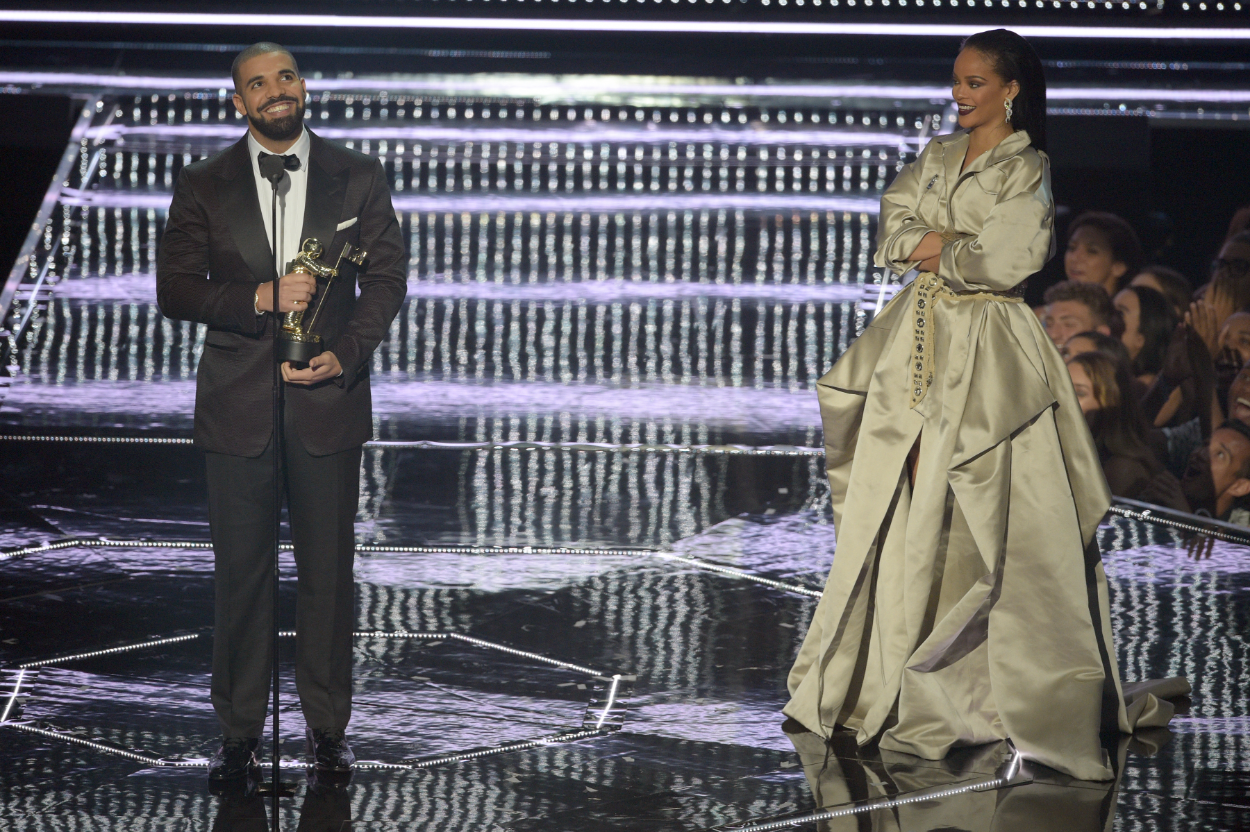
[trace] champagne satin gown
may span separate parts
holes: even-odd
[[[1084,780],[1107,780],[1113,776],[1098,731],[1114,724],[1122,732],[1169,722],[1172,706],[1144,689],[1126,701],[1116,668],[1106,581],[1094,531],[1110,506],[1110,494],[1064,363],[1018,289],[1053,253],[1053,209],[1048,158],[1019,130],[961,170],[969,142],[966,131],[936,138],[897,177],[882,199],[875,263],[902,275],[917,264],[906,260],[928,231],[944,238],[938,275],[924,273],[890,301],[817,386],[838,544],[828,581],[787,682],[791,698],[783,712],[825,738],[839,725],[854,732],[860,746],[880,737],[880,748],[939,760],[953,747],[1010,739],[1022,755]],[[905,470],[907,455],[919,438],[919,459],[913,487]],[[1160,694],[1188,693],[1185,680],[1168,680]]]

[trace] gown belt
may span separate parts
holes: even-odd
[[[934,379],[933,355],[934,321],[931,315],[934,303],[940,299],[958,301],[985,300],[1003,302],[1022,303],[1027,280],[1007,292],[981,291],[959,292],[952,290],[940,276],[931,272],[923,272],[915,279],[912,314],[914,338],[909,408],[914,408],[923,400]]]

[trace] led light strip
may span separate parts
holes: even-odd
[[[822,597],[823,592],[818,589],[797,584],[783,582],[761,576],[739,569],[710,562],[697,558],[659,551],[649,553],[662,559],[686,563],[702,570],[719,573],[765,585],[792,593],[818,598]]]
[[[919,144],[916,135],[867,130],[855,131],[837,128],[827,130],[805,129],[727,129],[715,124],[703,129],[673,128],[644,121],[635,128],[599,122],[570,127],[495,127],[491,122],[481,121],[481,127],[448,127],[423,122],[382,127],[341,127],[313,125],[318,136],[337,141],[413,141],[425,144],[471,141],[476,144],[503,142],[525,145],[570,142],[576,143],[605,142],[653,145],[671,142],[719,142],[749,146],[779,144],[819,145],[823,147],[886,148]],[[205,138],[238,141],[243,129],[242,122],[231,124],[131,125],[117,123],[89,128],[85,137],[102,142],[127,137],[153,137],[163,139]],[[522,161],[566,163],[567,159],[547,154]],[[666,88],[657,88],[651,94],[674,94]],[[757,166],[755,161],[725,160],[745,165]],[[494,158],[479,154],[471,158],[478,160]],[[672,161],[688,165],[688,160],[680,159]],[[638,160],[607,160],[633,163]],[[720,163],[720,160],[690,160]],[[940,95],[949,95],[949,90],[941,90]]]
[[[935,791],[922,791],[906,797],[874,800],[843,808],[820,811],[800,816],[794,816],[783,820],[730,826],[719,828],[736,832],[762,832],[792,828],[802,823],[811,823],[902,806],[916,802],[934,800],[976,791],[986,791],[1009,785],[1008,778],[998,778],[966,786],[948,788]]]
[[[195,633],[152,640],[129,645],[125,645],[93,651],[56,656],[51,658],[24,663],[16,666],[20,670],[31,669],[128,652],[146,648],[190,641],[208,634],[204,632]]]
[[[207,761],[191,760],[167,760],[151,755],[118,748],[69,733],[53,730],[22,722],[4,722],[3,726],[9,728],[49,738],[58,739],[73,744],[91,748],[95,750],[137,762],[160,767],[198,767],[207,765]]]
[[[418,440],[371,440],[364,445],[371,448],[469,451],[537,451],[544,450],[586,452],[702,454],[760,456],[802,457],[823,455],[823,448],[800,446],[751,446],[745,445],[677,444],[558,442],[521,440],[497,442],[461,442]],[[194,443],[191,438],[163,437],[118,437],[43,435],[0,435],[0,441],[57,442],[87,444],[144,444],[189,445]]]
[[[1141,522],[1158,523],[1192,533],[1214,538],[1222,541],[1245,545],[1250,544],[1250,530],[1242,531],[1232,529],[1228,530],[1199,525],[1175,519],[1167,514],[1157,513],[1151,510],[1136,509],[1130,506],[1113,503],[1109,511],[1116,515]],[[1197,518],[1205,522],[1218,523],[1222,526],[1230,525],[1220,521],[1214,521],[1207,518]]]
[[[447,755],[412,762],[388,763],[373,761],[357,763],[354,768],[358,770],[419,770],[453,762],[465,761],[493,755],[575,741],[610,734],[610,729],[588,729],[540,737],[534,740],[510,743],[493,748]],[[118,748],[66,732],[58,731],[23,722],[2,722],[1,726],[44,737],[59,740],[158,768],[202,768],[208,766],[209,761],[203,758],[169,759]],[[308,764],[299,759],[281,758],[279,768],[294,769],[306,768]]]
[[[823,592],[818,588],[775,580],[730,566],[672,552],[640,548],[625,549],[515,546],[392,546],[358,544],[355,551],[363,553],[434,554],[472,554],[476,555],[517,554],[572,555],[602,557],[653,557],[686,564],[700,569],[749,581],[791,593],[820,598]],[[70,540],[13,550],[0,554],[0,562],[55,550],[77,547],[178,548],[210,549],[212,544],[189,541],[160,541],[77,538]],[[566,663],[458,634],[413,634],[405,636],[399,633],[369,632],[355,633],[360,636],[431,637],[456,639],[576,670],[601,678],[607,678],[606,674],[593,669]],[[292,544],[280,544],[281,551],[292,551]],[[113,648],[114,653],[137,647]],[[282,631],[279,635],[294,636],[292,631]]]
[[[439,633],[396,631],[353,631],[353,637],[374,638],[403,638],[423,640],[455,640],[585,674],[596,678],[609,679],[620,679],[619,674],[611,677],[602,671],[458,633]],[[62,655],[16,665],[19,671],[134,651],[147,648],[189,641],[208,635],[206,631],[152,640],[93,651]],[[292,638],[296,636],[296,631],[279,631],[279,637]]]
[[[540,98],[539,106],[566,106],[580,97],[603,95],[639,95],[651,99],[678,96],[700,96],[721,100],[738,100],[744,97],[818,99],[821,106],[829,106],[829,99],[887,99],[933,102],[950,100],[949,86],[882,84],[752,84],[698,83],[640,84],[632,79],[617,80],[612,78],[537,87],[533,82],[514,89],[505,78],[489,88],[449,82],[439,89],[417,84],[415,78],[363,77],[306,79],[313,91],[383,91],[432,96],[459,94],[476,97]],[[0,83],[18,86],[61,87],[85,86],[121,90],[227,90],[233,82],[227,77],[160,76],[20,71],[0,71]],[[1160,86],[1136,88],[1118,87],[1049,87],[1048,100],[1054,102],[1127,101],[1193,103],[1243,103],[1250,100],[1250,91],[1206,88],[1175,89]],[[142,132],[195,129],[191,127],[150,125],[127,128]],[[762,139],[785,141],[786,129],[763,131]],[[1250,40],[1250,30],[1225,29],[1216,31],[1242,33]],[[722,128],[709,127],[709,137]],[[433,130],[451,129],[430,125]]]
[[[119,748],[69,733],[41,727],[30,723],[8,722],[8,716],[16,700],[27,670],[59,663],[119,653],[195,639],[207,633],[194,633],[101,650],[69,655],[18,665],[18,675],[0,720],[0,726],[9,727],[42,736],[61,740],[156,767],[203,767],[209,765],[206,759],[170,759]],[[602,727],[616,702],[617,691],[623,675],[612,674],[608,698],[595,728],[550,735],[533,740],[508,743],[494,748],[445,755],[423,760],[388,763],[374,761],[357,763],[356,768],[366,770],[418,770],[443,764],[605,735],[616,729]],[[610,678],[601,671],[457,633],[439,633],[373,630],[353,632],[353,637],[402,638],[434,641],[456,640],[604,679]],[[286,758],[280,761],[280,768],[300,768],[307,765],[303,761]],[[281,637],[295,637],[295,631],[279,631]]]
[[[460,762],[503,753],[574,741],[587,738],[606,735],[611,732],[605,729],[587,729],[579,731],[550,735],[533,740],[509,743],[493,748],[476,751],[444,755],[438,757],[410,762],[404,767],[417,770],[453,762]]]
[[[843,212],[878,215],[881,201],[877,198],[792,194],[752,194],[733,192],[694,194],[678,194],[667,191],[641,195],[611,194],[587,196],[538,195],[494,196],[483,194],[422,195],[418,196],[399,195],[391,198],[395,211],[412,213],[427,212],[444,213],[479,212],[538,212],[565,211],[608,213],[622,211],[689,210],[798,211]],[[118,208],[168,210],[173,194],[157,192],[84,191],[61,199],[59,204],[76,207]],[[801,163],[791,162],[765,166],[772,167],[789,167]]]
[[[596,678],[609,678],[605,672],[579,665],[550,658],[542,655],[505,646],[457,633],[447,633],[445,637],[452,639],[540,662],[565,669],[574,670]]]
[[[761,832],[792,827],[802,823],[808,823],[837,818],[884,808],[890,808],[920,801],[937,799],[975,791],[984,791],[1014,785],[1022,785],[1033,782],[1031,775],[1017,780],[1021,770],[1022,754],[1012,746],[1012,757],[1008,762],[1002,776],[988,781],[963,786],[913,792],[905,797],[875,799],[842,808],[818,811],[810,814],[775,821],[737,824],[717,828],[739,832]]]
[[[593,20],[537,18],[447,17],[304,14],[283,17],[283,28],[324,28],[557,32],[665,34],[729,34],[885,36],[956,38],[999,26],[991,22],[960,24],[832,23],[662,20]],[[275,20],[271,14],[110,12],[45,10],[1,10],[0,22],[108,25],[207,26],[275,27]],[[1042,38],[1129,40],[1181,38],[1206,41],[1250,39],[1249,29],[1205,27],[1047,26],[1005,26],[1025,37]]]
[[[21,685],[25,677],[26,669],[24,668],[19,670],[11,693],[2,714],[0,714],[0,724],[7,722],[13,706],[17,699]]]
[[[612,683],[608,693],[608,699],[594,729],[598,731],[603,729],[603,725],[611,709],[615,703],[615,699],[621,678],[620,674],[615,674],[612,678]]]

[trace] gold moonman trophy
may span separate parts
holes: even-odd
[[[319,281],[325,279],[325,287],[317,287],[320,300],[306,328],[303,324],[305,310],[284,313],[278,336],[278,361],[289,361],[297,370],[306,367],[311,359],[324,351],[321,336],[311,332],[323,307],[333,280],[343,272],[353,279],[360,270],[367,256],[367,252],[355,249],[350,243],[345,245],[333,267],[329,266],[320,260],[325,248],[316,238],[309,238],[304,241],[299,254],[294,258],[288,272],[312,275]]]

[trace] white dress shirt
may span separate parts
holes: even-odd
[[[280,274],[286,274],[289,262],[300,252],[307,189],[310,140],[307,130],[302,130],[298,141],[284,155],[296,155],[300,161],[300,168],[295,171],[287,171],[278,188],[278,206],[279,234],[277,242],[277,250],[279,254]],[[258,153],[272,153],[260,144],[249,130],[247,137],[250,157],[267,238],[272,246],[274,238],[272,226],[272,185],[260,173]]]

